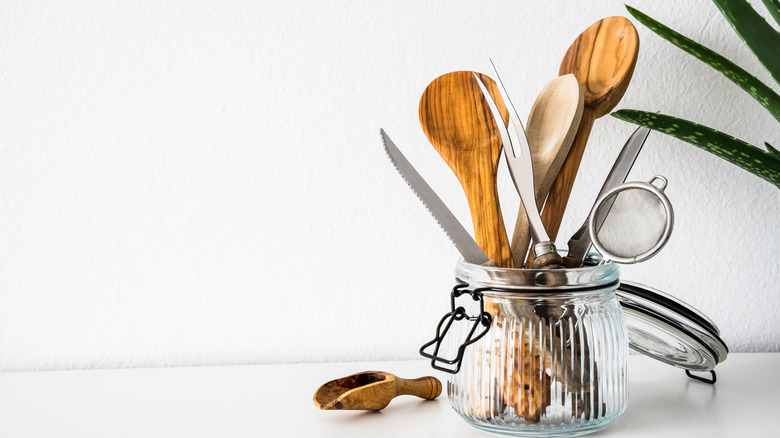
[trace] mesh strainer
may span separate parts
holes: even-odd
[[[604,263],[608,260],[626,264],[641,262],[653,256],[667,243],[673,228],[673,211],[670,203],[664,192],[668,182],[665,177],[656,175],[648,182],[632,182],[621,184],[610,190],[597,200],[589,221],[589,230],[594,247],[602,254]],[[597,230],[596,225],[598,217],[606,218]]]

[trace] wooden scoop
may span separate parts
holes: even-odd
[[[623,96],[628,86],[636,64],[639,47],[639,39],[636,30],[629,20],[623,17],[610,17],[601,20],[592,25],[581,34],[568,49],[560,66],[559,75],[573,74],[582,86],[584,93],[584,109],[577,133],[565,162],[552,187],[541,217],[552,240],[556,238],[594,120],[611,112]]]
[[[582,116],[584,100],[583,90],[574,76],[569,74],[557,78],[546,85],[534,102],[526,126],[526,134],[532,155],[537,207],[540,211],[570,149]],[[516,267],[522,267],[531,240],[527,215],[521,205],[512,238],[511,249]]]
[[[393,398],[402,395],[413,395],[424,399],[433,400],[440,395],[442,388],[441,382],[434,377],[429,376],[416,379],[402,379],[390,373],[384,372],[368,371],[333,380],[322,385],[315,393],[313,399],[316,406],[323,410],[380,410],[386,407]]]
[[[419,107],[419,117],[423,131],[434,147],[453,171],[464,189],[470,209],[476,240],[485,253],[501,267],[513,267],[513,262],[510,247],[499,204],[496,177],[502,146],[501,137],[488,106],[472,72],[460,71],[442,75],[430,83],[422,95]],[[479,74],[501,113],[504,122],[508,123],[508,113],[494,81],[487,76]]]

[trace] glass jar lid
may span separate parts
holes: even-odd
[[[712,371],[718,363],[725,360],[728,354],[728,348],[719,335],[719,330],[713,322],[699,311],[688,304],[672,296],[635,282],[621,281],[616,293],[623,308],[628,330],[629,346],[633,349],[668,364],[691,371]]]

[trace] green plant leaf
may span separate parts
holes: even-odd
[[[666,115],[636,110],[621,110],[611,114],[616,118],[652,129],[669,135],[694,145],[730,162],[762,178],[780,188],[780,157],[717,130],[682,119]]]
[[[776,158],[780,159],[780,152],[767,142],[764,142],[765,146],[766,146],[769,153]]]
[[[770,26],[766,21],[750,4],[747,0],[713,0],[740,37],[769,72],[776,82],[780,85],[780,33]]]
[[[628,10],[638,21],[663,38],[720,72],[749,94],[770,112],[774,118],[780,121],[780,96],[768,86],[746,71],[728,59],[708,48],[684,36],[651,18],[643,13],[627,5]]]
[[[780,24],[780,0],[762,0],[769,12],[777,23]]]

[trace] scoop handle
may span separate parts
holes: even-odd
[[[401,395],[411,395],[430,400],[437,398],[441,394],[442,388],[442,384],[436,377],[429,376],[413,379],[404,379],[396,377],[397,388],[396,392],[397,392],[396,396]]]

